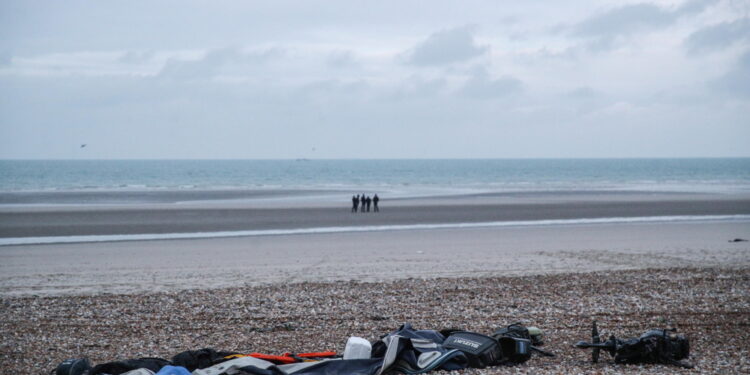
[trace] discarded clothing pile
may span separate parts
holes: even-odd
[[[373,344],[362,338],[352,337],[347,341],[343,356],[328,352],[294,354],[288,353],[278,356],[255,353],[245,354],[204,349],[183,352],[174,356],[171,361],[159,358],[143,358],[104,363],[92,367],[87,359],[72,359],[64,362],[51,372],[57,375],[283,375],[378,375],[388,372],[400,372],[406,374],[419,374],[438,369],[451,371],[467,368],[483,368],[489,366],[512,365],[528,361],[534,352],[547,356],[555,356],[538,348],[542,343],[542,332],[535,328],[514,324],[498,330],[491,336],[459,330],[415,330],[408,324],[404,324],[399,329],[384,336]]]

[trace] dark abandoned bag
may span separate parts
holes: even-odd
[[[538,346],[543,345],[542,334],[538,328],[533,327],[529,328],[519,323],[515,323],[506,327],[498,329],[493,333],[492,337],[500,341],[503,353],[510,362],[517,363],[523,363],[530,359],[533,350],[544,356],[555,357],[553,353],[542,350]]]
[[[227,360],[223,357],[226,357],[237,353],[231,352],[217,351],[211,348],[206,348],[197,350],[187,351],[179,353],[172,358],[172,364],[176,366],[181,366],[192,372],[197,369],[201,369],[209,367]]]
[[[535,346],[539,346],[543,344],[541,333],[533,334],[531,333],[529,328],[525,326],[520,323],[515,323],[506,327],[496,330],[491,336],[497,339],[501,337],[509,337],[520,338],[530,340],[531,344]],[[540,332],[537,328],[535,330]]]
[[[494,338],[476,333],[464,331],[451,331],[443,346],[448,348],[461,350],[468,358],[470,367],[481,368],[498,365],[513,365],[523,363],[527,361],[531,358],[531,352],[533,348],[531,340],[526,338],[500,335],[496,332]]]
[[[531,357],[531,341],[527,339],[510,337],[500,337],[498,340],[502,357],[499,363],[506,364],[519,364],[528,361]]]
[[[501,357],[500,347],[497,340],[491,337],[476,333],[464,331],[457,331],[450,334],[443,344],[443,347],[450,349],[455,349],[459,350],[465,354],[469,362],[469,366],[475,368],[483,368],[497,364],[498,361]]]

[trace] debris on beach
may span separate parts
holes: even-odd
[[[597,328],[596,321],[594,321],[592,331],[592,342],[581,341],[574,345],[583,349],[592,348],[592,362],[597,364],[601,350],[608,352],[614,359],[615,363],[622,364],[631,364],[654,363],[674,365],[686,368],[693,368],[692,364],[682,361],[689,357],[689,341],[686,337],[676,334],[676,329],[653,329],[646,332],[639,337],[626,339],[618,339],[613,335],[606,341],[602,342]]]
[[[389,370],[409,374],[419,374],[437,370],[448,371],[504,365],[508,366],[523,363],[529,360],[534,352],[547,356],[555,355],[537,348],[543,344],[541,330],[535,327],[526,327],[518,323],[498,330],[491,336],[455,329],[442,330],[417,330],[407,323],[373,343],[359,337],[350,337],[342,356],[333,351],[276,355],[219,351],[209,348],[179,353],[170,360],[152,357],[105,362],[92,367],[88,358],[65,360],[53,372],[57,375],[176,375],[184,374],[201,375],[245,374],[250,375],[379,375]]]
[[[512,367],[498,366],[449,372],[456,375],[500,375],[509,373],[535,375],[602,373],[666,375],[684,371],[674,366],[661,364],[618,365],[608,354],[592,365],[591,353],[575,348],[572,344],[591,335],[591,321],[596,319],[603,340],[615,333],[619,337],[638,337],[644,328],[676,326],[690,337],[690,374],[750,374],[750,294],[750,269],[741,265],[737,267],[652,269],[522,276],[423,278],[370,282],[355,281],[309,282],[121,294],[96,293],[30,296],[0,296],[0,374],[47,375],[66,358],[88,357],[92,365],[128,358],[157,357],[173,360],[175,355],[188,349],[211,348],[282,355],[287,352],[302,353],[330,350],[343,353],[346,340],[354,335],[373,343],[405,321],[418,328],[455,328],[494,336],[506,324],[522,320],[532,337],[544,341],[543,349],[555,353],[556,357],[536,357]],[[532,325],[544,329],[543,337],[532,329]]]

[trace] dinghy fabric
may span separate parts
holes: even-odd
[[[377,375],[381,374],[393,366],[408,374],[418,374],[437,369],[441,369],[451,371],[465,368],[469,365],[466,357],[461,351],[446,349],[443,345],[445,338],[440,332],[433,330],[414,330],[410,324],[404,324],[397,330],[387,335],[373,345],[373,357],[383,357],[383,365]]]
[[[187,351],[182,352],[172,357],[172,365],[184,367],[189,371],[209,367],[226,360],[225,357],[235,355],[235,352],[231,352],[217,351],[211,348],[203,348],[203,349]]]
[[[143,368],[135,370],[129,371],[123,374],[124,375],[156,375],[153,371]],[[159,371],[159,374],[163,375],[168,373],[162,373],[162,371]]]
[[[157,373],[154,375],[191,375],[191,374],[186,368],[179,366],[171,366],[169,365],[164,367]]]
[[[118,375],[126,373],[129,371],[141,369],[147,369],[156,372],[160,370],[163,367],[170,364],[169,361],[159,358],[149,358],[132,359],[120,361],[109,362],[95,366],[87,375]]]
[[[334,352],[321,352],[297,354],[269,355],[256,353],[242,354],[206,348],[181,352],[174,356],[171,361],[158,358],[142,358],[111,362],[97,365],[89,371],[87,367],[80,372],[65,375],[282,375],[381,375],[395,371],[406,374],[421,374],[436,370],[453,371],[477,366],[476,358],[483,358],[482,366],[494,365],[495,358],[482,357],[490,351],[482,349],[478,351],[470,350],[457,344],[459,338],[465,343],[470,339],[476,340],[480,338],[492,341],[486,346],[496,348],[498,343],[495,338],[468,332],[453,330],[417,330],[407,323],[372,343],[371,358],[344,359]],[[72,363],[89,363],[84,359],[64,361],[57,370],[70,368]]]

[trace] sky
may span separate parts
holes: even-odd
[[[565,158],[588,157],[750,157],[750,2],[743,0],[575,1],[530,0],[526,1],[264,1],[67,1],[3,0],[0,4],[0,159],[261,159],[294,158]]]

